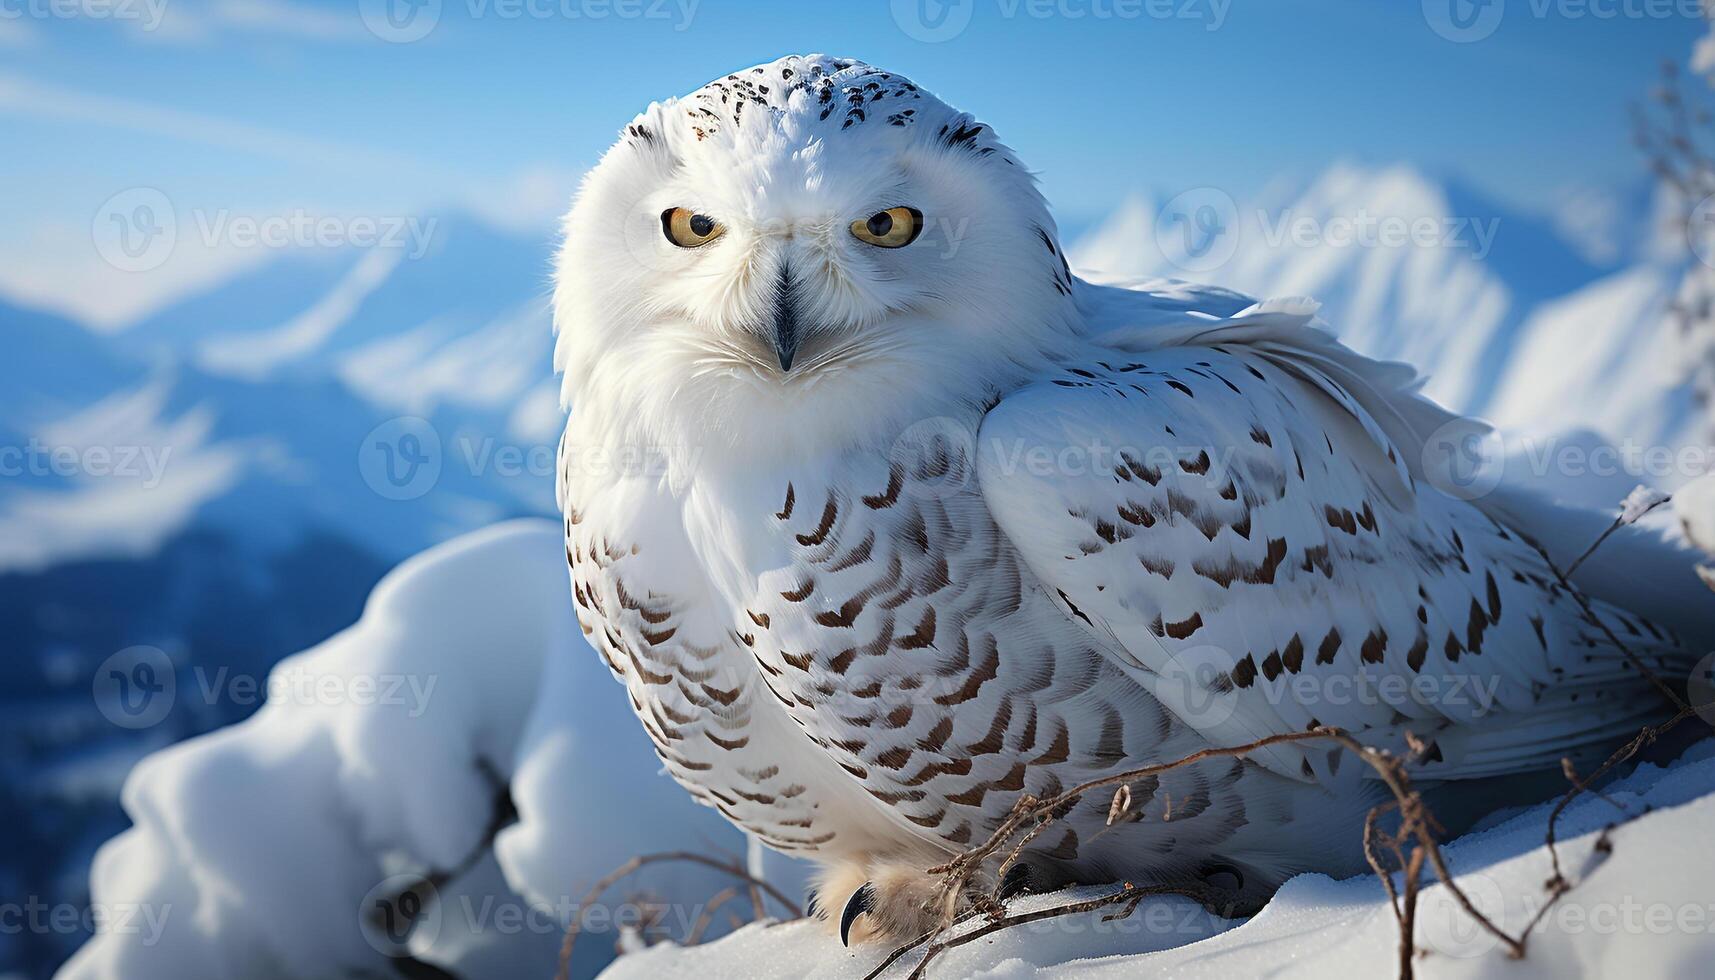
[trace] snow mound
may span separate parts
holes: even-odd
[[[742,856],[745,841],[713,812],[699,807],[664,775],[618,690],[580,636],[570,605],[560,527],[527,519],[464,536],[404,563],[377,586],[359,623],[310,650],[281,662],[269,677],[267,705],[242,724],[167,748],[136,765],[121,798],[135,826],[100,849],[90,877],[97,934],[58,975],[69,980],[372,976],[433,976],[432,963],[462,978],[552,976],[563,929],[574,914],[586,918],[578,974],[588,976],[610,958],[629,907],[579,907],[588,886],[631,855],[672,848]],[[719,872],[692,866],[645,869],[611,897],[622,902],[641,888],[683,916],[728,882]]]
[[[1604,790],[1613,803],[1585,795],[1557,823],[1562,865],[1578,885],[1549,910],[1529,941],[1526,960],[1516,961],[1453,902],[1446,887],[1427,887],[1418,901],[1417,945],[1426,952],[1415,964],[1419,977],[1448,978],[1705,977],[1714,948],[1715,908],[1707,884],[1715,873],[1715,846],[1706,831],[1715,813],[1715,743],[1704,742],[1668,768],[1646,765]],[[1399,934],[1384,889],[1373,875],[1338,881],[1306,874],[1288,882],[1261,913],[1244,923],[1217,919],[1186,899],[1148,899],[1127,919],[1105,922],[1101,911],[1018,926],[942,953],[928,972],[933,977],[1025,978],[1164,976],[1219,979],[1244,976],[1327,978],[1393,975]],[[604,980],[702,980],[712,977],[860,979],[880,963],[887,949],[844,950],[824,926],[799,923],[749,926],[716,942],[688,949],[664,944],[620,959],[603,974]],[[1466,835],[1443,849],[1461,887],[1487,916],[1515,936],[1544,906],[1551,863],[1543,842],[1550,802]],[[1014,909],[1047,907],[1112,891],[1094,888],[1034,897]],[[1602,828],[1622,817],[1615,804],[1640,817],[1613,830],[1611,855],[1596,846]],[[885,976],[901,979],[916,965],[917,954],[906,954]]]

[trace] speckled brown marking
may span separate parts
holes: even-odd
[[[1158,485],[1162,477],[1160,470],[1149,466],[1137,460],[1127,452],[1121,451],[1120,458],[1130,476],[1143,481],[1153,487]]]
[[[901,650],[916,650],[932,647],[935,637],[936,625],[935,606],[926,606],[920,620],[912,633],[896,640],[894,645]]]
[[[1303,562],[1301,566],[1304,571],[1309,572],[1314,570],[1320,572],[1325,578],[1332,579],[1334,571],[1330,555],[1330,549],[1325,545],[1317,545],[1305,548]]]
[[[1429,642],[1427,631],[1419,628],[1416,638],[1407,653],[1407,665],[1413,672],[1420,672],[1427,654]]]
[[[1257,668],[1251,654],[1246,654],[1234,667],[1231,673],[1232,682],[1237,688],[1244,689],[1249,688],[1254,681],[1257,673]]]
[[[734,751],[744,748],[749,742],[748,735],[732,740],[724,739],[705,729],[704,735],[712,742],[721,748],[728,751]]]
[[[1330,505],[1325,505],[1324,510],[1325,517],[1329,526],[1350,535],[1355,535],[1357,530],[1357,522],[1354,514],[1348,509],[1338,509]]]
[[[1284,670],[1282,656],[1279,651],[1272,651],[1264,660],[1260,666],[1265,679],[1272,682],[1278,678]]]
[[[945,706],[955,705],[966,702],[976,697],[982,686],[998,677],[999,659],[998,649],[993,637],[985,634],[981,637],[983,654],[975,670],[968,674],[962,687],[957,691],[933,699],[935,703]]]
[[[1371,507],[1370,502],[1366,500],[1363,505],[1362,510],[1356,517],[1357,525],[1367,532],[1376,533],[1378,528],[1376,517]]]
[[[1282,653],[1282,663],[1288,672],[1296,674],[1301,670],[1304,653],[1304,644],[1299,635],[1294,634],[1287,644]]]
[[[1361,662],[1373,664],[1379,664],[1384,662],[1387,643],[1387,635],[1385,630],[1377,629],[1368,634],[1360,649]]]
[[[1204,624],[1200,613],[1194,613],[1188,619],[1178,622],[1165,624],[1166,635],[1174,639],[1182,640],[1187,639],[1201,629]]]
[[[1489,624],[1487,615],[1477,600],[1473,598],[1468,616],[1467,631],[1465,645],[1472,655],[1479,655],[1483,652],[1482,647],[1485,633]]]
[[[1174,562],[1164,557],[1145,554],[1139,556],[1139,564],[1148,571],[1163,578],[1171,579],[1175,569]]]
[[[1316,662],[1320,665],[1332,664],[1340,648],[1341,642],[1341,636],[1337,628],[1330,630],[1320,645]]]
[[[795,538],[801,546],[812,547],[822,544],[827,538],[838,516],[837,502],[831,494],[827,500],[819,523],[816,529],[809,534],[799,534]]]
[[[891,467],[888,484],[884,491],[878,495],[861,497],[863,502],[869,509],[880,510],[889,508],[898,502],[900,493],[903,487],[903,474],[900,468],[896,465]]]
[[[816,615],[814,621],[819,625],[831,628],[848,629],[852,628],[865,607],[865,598],[861,594],[845,602],[838,610],[823,612]]]

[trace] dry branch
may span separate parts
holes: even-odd
[[[682,861],[696,863],[722,871],[733,876],[751,889],[767,894],[797,918],[803,915],[801,908],[772,885],[751,875],[747,869],[735,861],[727,862],[692,852],[675,851],[657,853],[633,857],[598,881],[584,897],[567,927],[561,950],[556,980],[568,980],[571,960],[581,927],[582,910],[598,901],[603,893],[620,880],[647,865],[673,861]],[[705,913],[712,915],[714,908],[706,908]],[[711,899],[711,906],[717,904]]]

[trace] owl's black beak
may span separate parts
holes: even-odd
[[[773,314],[773,335],[771,339],[782,372],[789,372],[796,355],[800,339],[800,329],[797,316],[795,290],[796,283],[789,266],[783,262],[777,282]]]

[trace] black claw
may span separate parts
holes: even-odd
[[[1033,878],[1032,867],[1023,863],[1015,863],[1006,870],[996,891],[996,898],[1003,902],[1014,896],[1030,890]]]
[[[814,918],[818,916],[820,911],[819,902],[819,895],[815,889],[807,889],[805,893],[805,913],[807,917]]]
[[[866,883],[855,891],[846,904],[841,917],[840,930],[842,945],[849,946],[849,933],[851,925],[858,916],[870,910],[874,896],[873,884]]]
[[[1239,869],[1229,864],[1213,864],[1204,868],[1203,873],[1205,882],[1211,886],[1222,891],[1232,893],[1242,892],[1245,884],[1244,876]]]

